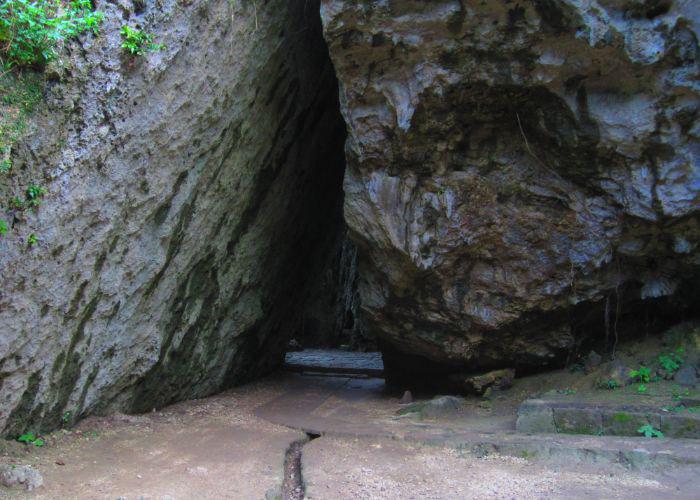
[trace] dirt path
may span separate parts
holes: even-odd
[[[486,413],[476,404],[457,420],[418,421],[397,416],[399,396],[386,393],[381,379],[284,375],[201,400],[184,402],[147,415],[86,419],[74,430],[49,436],[45,448],[20,448],[0,459],[4,463],[32,464],[43,474],[45,485],[32,493],[0,488],[1,498],[166,500],[311,498],[315,499],[368,498],[404,499],[409,498],[696,498],[700,445],[694,441],[582,436],[525,436],[514,433],[514,415],[506,411]],[[691,465],[670,467],[684,461]]]
[[[252,408],[279,394],[268,382],[228,392],[211,398],[178,404],[159,412],[136,417],[120,416],[85,420],[75,431],[50,437],[47,446],[40,449],[30,448],[20,461],[34,466],[43,474],[45,486],[31,493],[0,489],[0,498],[70,499],[217,499],[265,498],[266,494],[276,496],[282,483],[285,452],[294,441],[307,437],[302,433],[272,424],[252,415]]]
[[[503,456],[489,456],[480,459],[454,450],[383,439],[357,439],[322,437],[304,446],[303,471],[308,499],[318,499],[464,499],[615,498],[698,498],[697,477],[692,470],[676,471],[673,476],[656,473],[639,474],[614,466],[593,467],[579,464],[545,465],[522,458]]]

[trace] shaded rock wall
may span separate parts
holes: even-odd
[[[360,255],[360,293],[365,323],[382,341],[388,369],[466,371],[498,366],[537,367],[562,363],[580,336],[601,331],[626,314],[638,315],[650,301],[663,302],[676,315],[697,298],[700,190],[698,99],[700,14],[694,1],[505,1],[321,1],[324,32],[341,86],[341,109],[348,124],[345,217]]]
[[[122,2],[97,4],[106,14],[100,37],[86,37],[66,48],[60,80],[47,83],[44,109],[34,118],[33,133],[13,151],[15,168],[3,187],[20,195],[31,181],[48,188],[41,207],[32,212],[16,213],[5,203],[2,217],[16,222],[6,237],[0,238],[0,266],[3,284],[0,296],[0,428],[11,434],[57,426],[64,415],[69,420],[91,412],[111,410],[147,410],[178,399],[204,396],[225,386],[261,374],[278,363],[287,340],[300,321],[311,266],[335,243],[341,190],[344,125],[339,114],[334,76],[320,32],[317,3],[298,0],[164,2],[156,4]],[[167,48],[132,61],[120,51],[119,28],[124,23],[141,27]],[[32,232],[39,243],[29,249],[25,242]]]
[[[303,347],[320,347],[335,348],[342,345],[353,346],[365,345],[364,330],[358,317],[359,309],[359,292],[356,285],[359,278],[357,263],[357,250],[347,236],[347,231],[340,232],[331,250],[317,262],[318,266],[299,330],[294,334],[294,339]],[[342,213],[343,198],[339,197],[338,226],[345,228]]]

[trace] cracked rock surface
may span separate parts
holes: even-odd
[[[692,1],[460,1],[416,2],[323,0],[321,9],[325,35],[341,86],[341,108],[348,125],[345,217],[360,257],[360,293],[366,327],[378,335],[388,370],[412,372],[443,370],[456,372],[497,367],[531,368],[560,363],[582,334],[602,329],[612,312],[634,316],[648,303],[676,304],[681,309],[696,301],[700,232],[697,215],[700,204],[698,45],[700,14]]]
[[[17,222],[0,243],[0,266],[3,284],[0,296],[0,430],[9,435],[52,428],[93,412],[147,411],[176,400],[201,397],[269,370],[282,360],[283,348],[300,317],[308,281],[326,243],[334,240],[340,215],[344,128],[338,109],[335,79],[321,34],[317,3],[304,1],[226,2],[164,0],[158,3],[117,1],[98,5],[106,15],[98,37],[88,36],[66,47],[62,63],[44,90],[44,104],[34,120],[33,133],[13,150],[15,195],[27,187],[19,181],[41,184],[47,191],[38,210],[20,215],[2,205],[3,219]],[[145,30],[166,49],[133,60],[122,52],[119,31],[122,23]],[[38,237],[38,243],[29,249],[25,243],[30,232]],[[3,201],[12,194],[3,183]]]

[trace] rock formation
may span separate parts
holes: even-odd
[[[447,374],[464,385],[477,371],[535,369],[562,363],[586,334],[617,335],[631,317],[644,318],[648,309],[673,315],[699,304],[696,283],[700,273],[699,56],[700,12],[691,1],[675,0],[439,0],[321,0],[311,0],[163,0],[159,2],[118,0],[96,6],[106,14],[99,36],[85,35],[63,47],[61,59],[45,71],[41,103],[23,137],[11,150],[11,171],[0,179],[0,219],[12,223],[0,240],[0,431],[7,435],[48,429],[95,412],[149,410],[179,399],[200,397],[274,369],[292,335],[322,343],[377,335],[390,376]],[[139,58],[121,49],[120,28],[124,24],[150,32],[165,49]],[[11,201],[33,186],[47,190],[32,210]]]
[[[636,314],[650,302],[676,306],[675,312],[697,299],[700,187],[698,99],[700,12],[694,2],[653,0],[413,1],[360,1],[322,0],[324,32],[341,86],[341,109],[348,125],[345,218],[360,254],[360,293],[366,327],[379,335],[388,369],[416,374],[426,371],[468,371],[504,366],[535,368],[563,362],[581,334],[613,330],[625,314]]]
[[[312,272],[341,232],[344,124],[338,111],[337,86],[321,32],[317,3],[301,1],[167,1],[98,3],[106,17],[99,36],[86,36],[66,47],[62,63],[50,70],[42,107],[34,119],[33,132],[13,150],[14,171],[2,179],[2,218],[15,224],[0,241],[0,266],[3,286],[0,295],[0,427],[9,435],[50,428],[92,412],[113,410],[144,411],[176,400],[207,395],[228,384],[248,380],[279,364],[289,335],[299,326]],[[142,28],[165,46],[164,50],[133,59],[120,48],[120,25]],[[7,202],[12,195],[21,195],[29,184],[40,184],[48,190],[37,210],[18,213]],[[32,247],[26,245],[30,233],[38,239]]]

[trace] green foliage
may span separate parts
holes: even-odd
[[[104,14],[93,10],[91,0],[0,0],[0,58],[4,67],[9,68],[17,66],[40,66],[56,58],[56,49],[61,41],[75,37],[86,31],[97,33]]]
[[[676,351],[664,355],[660,355],[658,359],[659,364],[664,370],[670,374],[674,373],[680,368],[683,363],[683,359],[679,356],[685,351],[681,348]]]
[[[12,198],[10,202],[10,206],[16,210],[23,210],[25,207],[25,202],[18,197],[17,198],[16,196]]]
[[[42,439],[31,432],[26,432],[28,433],[23,434],[17,438],[17,441],[25,443],[29,445],[33,445],[39,447],[43,446],[45,444],[43,439]]]
[[[646,393],[648,389],[646,385],[644,384],[639,384],[637,388],[637,393],[641,394],[645,394]]]
[[[31,234],[30,234],[27,241],[27,244],[30,248],[31,247],[35,246],[38,242],[38,240],[37,236],[33,233]]]
[[[66,411],[61,417],[61,422],[63,426],[64,426],[68,425],[71,421],[72,413],[71,411]]]
[[[40,205],[40,199],[46,194],[46,190],[42,187],[37,185],[30,185],[26,191],[26,205],[29,207],[36,207]]]
[[[664,437],[663,433],[659,430],[655,429],[651,424],[645,424],[639,428],[637,432],[643,435],[648,438],[662,438]]]
[[[38,185],[32,184],[26,189],[25,194],[26,199],[24,200],[16,196],[11,199],[9,203],[10,207],[16,210],[21,211],[30,208],[38,207],[41,203],[41,199],[46,195],[46,189]]]
[[[0,173],[9,173],[13,166],[11,158],[12,147],[23,135],[27,126],[27,116],[32,113],[36,105],[42,98],[44,83],[44,76],[31,72],[20,74],[13,72],[7,72],[0,75]]]
[[[7,222],[1,219],[0,220],[0,236],[4,236],[8,231],[8,227]]]
[[[690,396],[690,390],[687,388],[681,390],[680,386],[676,386],[672,389],[672,393],[673,399],[677,401],[682,399],[682,397],[686,397]]]
[[[632,378],[637,380],[638,382],[645,383],[650,383],[650,377],[651,371],[649,367],[640,366],[638,370],[632,370],[630,374]]]
[[[615,380],[614,379],[610,379],[605,382],[604,381],[603,388],[604,388],[608,390],[613,390],[619,388],[620,388],[620,384]]]
[[[121,47],[132,55],[137,56],[143,55],[147,52],[152,52],[162,50],[165,46],[162,44],[153,43],[153,36],[150,34],[134,28],[124,25],[122,27],[120,32],[123,40]]]

